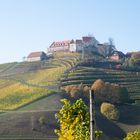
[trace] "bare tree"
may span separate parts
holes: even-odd
[[[108,40],[109,41],[109,45],[110,45],[114,46],[114,42],[113,38],[110,37]]]
[[[24,55],[22,58],[22,61],[25,61],[26,59],[26,57]]]
[[[109,57],[114,51],[118,51],[117,50],[115,46],[113,38],[110,38],[108,39],[109,41],[108,54]]]

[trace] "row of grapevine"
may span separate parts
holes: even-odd
[[[68,75],[61,78],[62,86],[73,85],[82,83],[86,85],[91,85],[95,80],[100,79],[104,80],[106,82],[116,83],[127,88],[132,99],[140,99],[140,73],[133,72],[121,71],[109,69],[98,68],[86,67],[79,66],[75,71],[71,71]]]

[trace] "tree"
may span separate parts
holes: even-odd
[[[108,40],[109,41],[109,45],[114,46],[114,42],[113,38],[110,37]]]
[[[98,47],[98,51],[102,56],[107,57],[108,55],[108,51],[109,53],[108,48],[109,48],[108,45],[104,45],[106,44],[103,45]]]
[[[117,50],[115,46],[113,38],[109,38],[108,41],[109,39],[108,52],[108,56],[110,56],[114,51],[118,51]]]
[[[26,57],[24,55],[22,58],[22,61],[25,61],[26,59]]]
[[[83,101],[82,99],[77,100],[75,103],[71,104],[69,100],[65,99],[62,100],[62,101],[64,104],[62,108],[56,115],[56,117],[59,121],[60,125],[60,129],[55,131],[59,137],[58,140],[89,140],[90,131],[89,128],[90,123],[89,120],[89,112],[87,112],[87,107]]]
[[[109,44],[108,42],[103,44],[100,46],[98,48],[99,53],[105,57],[110,57],[108,56],[112,55],[113,52],[118,50],[116,48],[115,46],[112,38],[109,38]]]

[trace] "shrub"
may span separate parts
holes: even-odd
[[[121,103],[125,102],[129,100],[129,95],[127,89],[124,87],[122,87],[117,84],[110,84],[108,94],[107,95],[107,99],[109,100],[106,100],[112,103]]]
[[[66,93],[67,93],[71,96],[69,97],[77,98],[81,96],[83,92],[84,87],[83,84],[78,85],[80,86],[75,86],[77,85],[73,86],[75,85],[67,86],[65,88]]]
[[[117,84],[108,83],[104,83],[103,81],[99,79],[100,80],[96,80],[93,84],[91,88],[92,88],[93,91],[94,89],[95,99],[96,97],[96,102],[100,102],[98,103],[105,102],[116,103],[120,103],[125,102],[129,100],[129,97],[127,89],[124,87],[122,87]]]
[[[106,101],[105,94],[106,96],[105,88],[105,84],[103,80],[99,79],[97,80],[92,84],[91,88],[94,92],[96,100],[96,104],[98,102]]]
[[[87,95],[88,97],[89,95],[89,93],[90,87],[86,86],[83,88],[83,93]]]
[[[95,81],[91,87],[91,89],[95,91],[99,90],[103,88],[105,84],[103,80],[99,79]]]
[[[78,86],[77,88],[76,86],[72,88],[70,92],[70,96],[74,98],[76,98],[80,97],[80,93],[81,94],[78,88]]]
[[[124,139],[125,140],[140,140],[140,132],[136,131],[132,132],[129,132],[127,135]]]
[[[65,89],[66,93],[70,93],[70,92],[74,86],[66,86]]]
[[[105,103],[105,102],[101,104],[100,110],[103,115],[107,118],[111,120],[118,120],[120,115],[120,114],[118,110],[113,104],[107,103]]]
[[[84,86],[82,82],[78,87],[78,90],[82,92],[84,88]]]
[[[39,122],[41,125],[45,125],[46,123],[46,118],[43,116],[39,118]]]

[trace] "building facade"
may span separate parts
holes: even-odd
[[[47,59],[47,57],[46,53],[42,52],[32,52],[28,55],[27,60],[29,62],[38,61],[42,61]]]
[[[61,41],[57,42],[53,42],[49,47],[47,51],[50,53],[51,51],[51,53],[56,52],[80,52],[82,51],[84,47],[89,47],[89,46],[93,47],[91,46],[97,47],[98,41],[94,38],[96,37],[92,37],[86,36],[84,37],[81,38],[83,39],[78,39],[74,41],[74,40]]]

